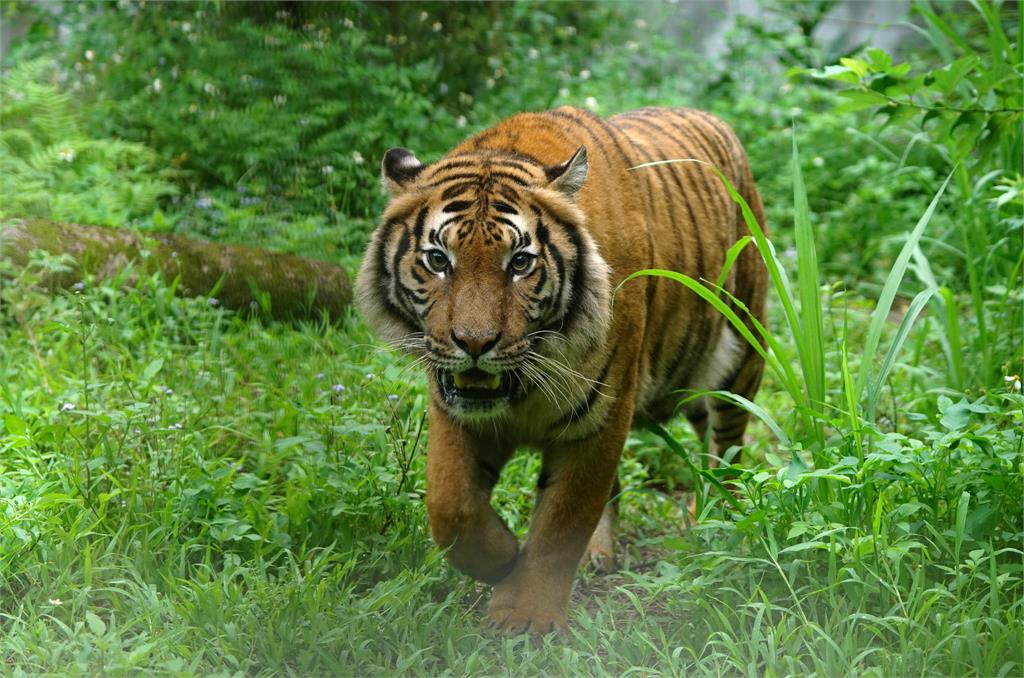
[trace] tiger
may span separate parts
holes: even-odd
[[[379,337],[425,364],[429,389],[425,500],[430,532],[452,566],[494,587],[483,625],[508,634],[565,632],[573,582],[582,563],[606,570],[614,567],[620,457],[634,423],[668,421],[680,408],[716,457],[743,440],[749,414],[730,399],[686,397],[703,389],[723,390],[753,401],[763,373],[763,358],[714,307],[683,286],[662,277],[638,277],[617,288],[627,276],[642,269],[667,269],[712,282],[719,279],[730,247],[750,233],[741,212],[714,171],[717,167],[744,199],[763,230],[766,222],[747,156],[730,126],[707,112],[680,108],[644,108],[604,118],[582,108],[562,107],[550,111],[519,113],[469,137],[438,161],[426,165],[405,148],[392,148],[383,156],[381,181],[390,199],[367,247],[356,281],[360,310]],[[533,516],[522,546],[491,505],[492,491],[505,464],[519,447],[542,454]],[[721,284],[725,298],[749,324],[765,321],[767,271],[755,247],[744,247]]]

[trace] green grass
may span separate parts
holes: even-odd
[[[710,493],[698,528],[683,530],[685,501],[674,489],[679,466],[650,433],[631,436],[623,476],[623,570],[610,576],[583,575],[575,593],[571,638],[540,643],[483,634],[478,627],[488,591],[448,568],[428,535],[422,502],[424,383],[402,358],[379,349],[356,316],[339,326],[266,324],[233,316],[202,299],[176,299],[159,278],[129,289],[120,281],[94,281],[78,292],[49,296],[31,287],[25,275],[5,277],[2,295],[0,499],[0,659],[18,673],[133,674],[137,672],[347,674],[640,673],[882,675],[941,674],[1016,675],[1022,671],[1022,396],[1007,389],[973,403],[928,395],[942,369],[924,361],[897,365],[880,411],[890,422],[873,433],[873,447],[858,455],[837,411],[823,452],[831,464],[804,471],[785,460],[805,453],[798,439],[786,450],[758,423],[742,482],[748,498],[737,513]],[[509,466],[495,496],[501,511],[520,534],[527,524],[538,460],[525,453]],[[867,325],[860,301],[828,297],[823,327]],[[769,380],[758,402],[790,431],[791,401],[780,382]],[[842,351],[831,348],[822,357],[830,381],[841,372]],[[671,430],[693,454],[701,445],[678,423]],[[925,347],[935,342],[925,323],[908,339]]]
[[[44,257],[29,272],[0,267],[0,666],[5,674],[420,675],[1023,675],[1024,663],[1024,294],[1022,290],[1019,74],[1024,44],[1005,7],[980,2],[957,12],[923,1],[911,3],[929,43],[902,63],[875,49],[790,81],[763,68],[785,54],[802,66],[832,62],[796,20],[814,4],[770,4],[762,21],[738,22],[724,57],[704,60],[657,30],[623,47],[617,7],[583,20],[570,5],[504,5],[501,51],[484,55],[477,41],[452,40],[449,27],[478,38],[495,23],[490,7],[427,10],[447,28],[426,36],[420,10],[323,5],[301,22],[284,15],[237,23],[246,6],[160,5],[141,13],[67,5],[56,15],[25,6],[35,24],[5,72],[3,159],[10,167],[5,215],[52,214],[71,220],[120,223],[276,248],[339,261],[354,272],[379,202],[371,150],[402,143],[434,157],[458,137],[519,111],[594,100],[603,114],[643,105],[694,105],[723,114],[744,140],[768,211],[773,242],[757,232],[740,247],[757,247],[773,272],[769,323],[750,334],[767,342],[768,370],[742,463],[714,470],[685,422],[631,434],[622,467],[621,570],[611,575],[580,573],[566,639],[505,638],[480,631],[489,591],[451,569],[430,539],[424,508],[425,386],[408,359],[383,350],[354,313],[339,325],[266,323],[233,315],[209,300],[176,298],[172,280],[91,280],[79,290],[51,294],[35,285],[38,272],[60,264]],[[539,461],[526,451],[512,460],[495,491],[495,504],[514,532],[526,534]],[[663,272],[720,306],[725,295],[711,283]],[[309,49],[309,35],[326,29],[341,62]],[[288,94],[287,107],[244,84],[251,75]],[[366,102],[338,99],[339,82],[367,84]],[[699,522],[688,529],[686,487],[697,491]],[[858,100],[882,116],[834,108]],[[58,26],[72,26],[70,42],[51,42]],[[425,67],[420,56],[443,52],[451,58]],[[179,124],[193,100],[204,114]],[[311,117],[323,100],[342,106]],[[373,115],[343,113],[366,104]]]

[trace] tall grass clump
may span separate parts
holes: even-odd
[[[732,250],[754,245],[766,264],[782,329],[774,332],[757,322],[731,295],[715,283],[660,269],[639,271],[626,279],[654,275],[679,282],[716,308],[765,359],[770,377],[792,402],[790,417],[776,420],[762,406],[724,392],[698,392],[688,397],[724,397],[746,408],[775,438],[773,445],[789,456],[789,464],[776,471],[754,468],[711,469],[693,464],[702,530],[738,532],[749,545],[747,555],[731,558],[757,565],[779,577],[780,595],[790,598],[802,649],[812,653],[799,663],[829,666],[817,653],[824,633],[835,641],[850,622],[835,618],[835,610],[856,610],[857,619],[872,620],[875,642],[922,637],[939,647],[953,643],[956,652],[936,652],[934,660],[951,672],[963,662],[979,669],[1020,665],[1020,652],[1011,649],[1020,638],[1024,584],[1020,544],[1024,534],[1024,476],[1022,472],[1024,401],[1014,381],[975,399],[948,393],[923,400],[915,396],[902,372],[912,372],[928,361],[921,348],[932,326],[919,322],[930,301],[941,297],[935,282],[922,288],[894,315],[894,303],[929,226],[958,170],[945,178],[915,225],[908,231],[873,308],[867,311],[843,302],[846,292],[829,292],[828,308],[822,302],[823,282],[818,268],[814,235],[795,137],[792,151],[794,220],[798,278],[795,286],[744,200],[719,171],[719,177],[742,212],[752,237],[743,239]],[[948,612],[978,618],[996,614],[998,644],[972,656],[952,657],[968,650],[956,640],[963,629],[912,618],[935,602],[936,590],[952,591]],[[724,476],[739,477],[751,504],[741,506],[722,486]],[[717,520],[714,505],[731,505],[736,522]],[[665,429],[654,429],[679,455],[687,452]],[[915,662],[888,665],[887,670],[901,672],[919,664]],[[721,501],[707,501],[709,486],[721,489]],[[719,282],[737,256],[731,250]],[[830,584],[816,590],[810,582],[822,579]],[[725,295],[741,310],[734,312],[721,296]],[[912,410],[900,403],[914,397]],[[865,635],[850,628],[852,638]]]

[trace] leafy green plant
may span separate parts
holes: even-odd
[[[1021,268],[1024,256],[1020,247],[1024,235],[1019,218],[999,208],[1009,204],[1019,205],[1019,194],[1008,187],[1020,182],[1020,160],[1024,147],[1020,124],[1024,108],[1024,95],[1020,87],[1020,75],[1024,70],[1024,46],[1019,20],[1012,41],[1004,31],[1000,2],[972,2],[985,37],[980,43],[961,37],[929,2],[919,0],[913,8],[926,22],[924,33],[947,65],[918,71],[909,63],[895,63],[892,57],[878,48],[868,48],[862,58],[842,58],[839,65],[830,66],[811,74],[843,84],[841,111],[871,110],[886,116],[887,125],[911,125],[951,169],[957,190],[959,255],[962,263],[957,269],[965,271],[976,330],[964,338],[959,321],[958,301],[953,294],[936,296],[933,305],[947,320],[945,353],[954,387],[994,387],[1006,373],[1024,364],[1019,348],[1021,340]],[[925,285],[933,285],[936,279],[925,256],[918,254],[916,267]],[[969,374],[961,357],[965,349],[977,359]],[[954,290],[962,287],[955,279],[944,283]],[[994,291],[984,281],[1000,280]]]
[[[5,73],[0,83],[0,190],[4,197],[0,210],[0,216],[35,216],[97,224],[120,225],[152,212],[160,199],[176,192],[166,168],[162,168],[156,153],[143,145],[115,139],[95,139],[87,136],[71,96],[57,88],[53,81],[55,66],[52,60],[39,59],[20,63]]]

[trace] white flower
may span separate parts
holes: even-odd
[[[185,21],[181,24],[181,28],[183,32],[188,33],[190,32],[192,27],[191,26],[190,22]]]
[[[351,19],[346,17],[342,21],[342,25],[346,28],[352,28],[354,27],[354,23]]]
[[[487,78],[485,81],[485,85],[487,89],[491,89],[493,88],[495,84],[495,80],[492,78]]]
[[[825,163],[824,159],[820,156],[815,156],[812,160],[812,164],[816,167],[822,167]]]
[[[595,97],[591,96],[585,99],[585,106],[589,109],[595,111],[597,110],[599,106],[597,101]]]
[[[51,598],[53,599],[48,599],[49,604],[56,606],[59,606],[63,604],[62,600],[58,598]]]
[[[321,169],[322,174],[326,175],[330,175],[333,174],[334,170],[333,166],[329,165],[324,165]]]
[[[421,11],[419,15],[419,21],[422,23],[426,21],[428,17],[428,13],[425,11]]]
[[[1019,375],[1008,375],[1004,377],[1004,381],[1007,383],[1009,388],[1014,391],[1022,391],[1022,384],[1021,379]]]
[[[456,127],[460,129],[465,127],[467,124],[467,120],[464,115],[460,115],[456,118],[455,123]]]
[[[803,113],[802,108],[798,107],[792,107],[789,111],[790,116],[793,117],[798,117]]]
[[[86,50],[84,54],[85,58],[89,61],[93,61],[95,57],[95,53],[93,50],[89,49],[90,50]]]
[[[162,89],[162,83],[160,78],[153,79],[152,86],[155,93],[160,93]]]
[[[351,158],[353,163],[357,165],[361,165],[364,164],[365,160],[364,158],[358,150],[352,152]]]
[[[442,23],[440,22],[435,21],[432,25],[432,31],[436,33],[442,31],[443,27]]]
[[[580,71],[579,76],[582,80],[588,80],[591,76],[591,71],[588,69],[584,69]]]
[[[528,58],[531,59],[537,59],[539,56],[539,51],[535,48],[530,48],[527,53]]]
[[[273,97],[272,101],[275,106],[279,107],[284,105],[287,101],[287,96],[282,94],[278,94]]]
[[[567,87],[564,87],[560,88],[558,93],[560,98],[568,98],[570,95],[570,91]]]
[[[626,46],[629,51],[637,51],[639,48],[639,42],[632,40],[626,41]]]
[[[211,96],[216,94],[216,87],[212,83],[206,82],[203,87],[204,92]]]
[[[75,405],[72,403],[66,403],[61,406],[61,411],[64,412],[68,411],[73,410],[75,409]]]
[[[634,22],[635,28],[639,30],[643,30],[647,28],[647,24],[645,20],[641,18],[637,18]]]
[[[58,152],[58,158],[62,161],[67,162],[71,162],[75,159],[76,155],[75,150],[70,147],[65,147]]]

